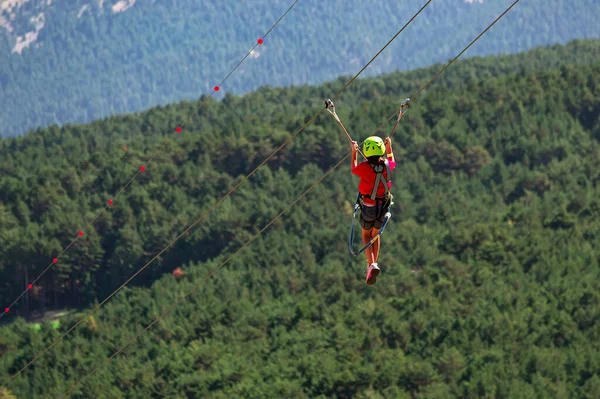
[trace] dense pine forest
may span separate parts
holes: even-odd
[[[295,1],[288,0],[219,1],[205,0],[0,0],[0,136],[15,136],[50,124],[83,123],[116,114],[135,112],[185,99],[194,100],[220,82],[257,41]],[[227,82],[223,89],[236,94],[242,94],[265,85],[278,86],[322,83],[343,74],[353,74],[427,1],[369,0],[301,0]],[[366,72],[369,76],[401,70],[412,70],[449,59],[514,1],[512,0],[435,0]],[[541,45],[563,44],[572,39],[600,38],[600,3],[596,0],[529,0],[522,2],[476,46],[469,51],[469,56],[519,52]]]
[[[73,398],[264,398],[336,397],[350,398],[600,398],[600,275],[597,245],[600,234],[600,41],[578,41],[517,55],[477,58],[457,62],[415,100],[394,136],[394,152],[400,163],[394,174],[392,219],[383,237],[378,284],[368,288],[364,282],[365,258],[349,256],[347,240],[357,183],[347,161],[167,316],[72,392]],[[0,142],[0,303],[10,303],[82,229],[85,233],[3,319],[0,337],[0,385],[22,368],[169,243],[309,119],[349,80],[342,77],[317,87],[263,88],[244,96],[227,95],[220,101],[208,97],[81,125],[53,126]],[[0,391],[0,397],[43,398],[60,396],[196,285],[349,152],[348,140],[325,112],[196,227],[58,345]],[[425,69],[357,80],[337,102],[338,113],[355,139],[362,140],[396,110],[400,102],[435,75],[441,64]],[[31,322],[51,310],[74,310],[59,324],[43,323],[38,330]],[[143,165],[145,169],[118,197],[114,196]],[[94,219],[111,198],[115,202]],[[173,130],[188,119],[180,134]],[[378,133],[385,137],[392,124]]]

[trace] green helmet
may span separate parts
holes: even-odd
[[[385,150],[384,141],[380,137],[376,136],[372,136],[367,138],[364,142],[363,147],[363,152],[365,157],[378,156],[382,156],[385,154]]]

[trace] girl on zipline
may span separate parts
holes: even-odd
[[[360,177],[358,188],[361,200],[360,222],[362,229],[362,239],[365,246],[378,234],[392,200],[391,190],[391,172],[396,166],[390,138],[384,140],[376,136],[371,136],[364,141],[363,148],[363,153],[367,160],[359,164],[357,163],[358,143],[352,140],[352,173]],[[377,263],[380,247],[381,236],[365,251],[368,266],[366,270],[366,285],[376,284],[376,279],[380,271]],[[387,159],[383,157],[387,153]]]

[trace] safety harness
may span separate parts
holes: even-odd
[[[377,210],[376,217],[378,220],[382,215],[382,211],[391,205],[391,200],[392,196],[389,188],[389,184],[391,181],[391,170],[389,165],[389,161],[385,159],[383,164],[370,165],[376,174],[375,183],[372,192],[370,196],[370,200],[375,201],[375,205]],[[380,184],[383,184],[385,191],[383,196],[377,196],[378,189]],[[367,196],[362,194],[360,196],[361,206],[364,202],[364,198]],[[387,172],[384,176],[384,169]]]
[[[385,217],[378,233],[364,246],[356,252],[353,247],[354,235],[354,226],[357,211],[361,208],[362,203],[365,196],[359,192],[354,207],[354,212],[350,234],[349,245],[350,253],[355,256],[363,252],[373,244],[383,233],[391,214],[388,209],[393,203],[393,197],[390,192],[388,184],[391,180],[391,170],[387,158],[382,165],[380,164],[372,166],[376,174],[375,184],[372,192],[370,196],[371,200],[376,201],[377,213],[376,218],[378,219],[382,216],[378,213],[386,209]],[[329,98],[325,102],[326,109],[336,120],[350,141],[352,142],[352,138],[335,112],[335,105]],[[391,137],[404,114],[409,107],[410,99],[406,99],[401,105],[396,122],[389,137]],[[385,192],[384,197],[376,197],[380,182],[384,184]],[[358,150],[362,156],[366,159],[363,153]],[[385,169],[386,175],[383,174]]]
[[[379,231],[368,243],[358,250],[354,250],[354,226],[357,212],[361,207],[362,194],[359,193],[355,204],[350,234],[349,241],[349,249],[351,254],[355,256],[359,255],[372,245],[379,237],[383,233],[388,222],[391,216],[389,209],[386,211],[384,220]],[[386,207],[382,205],[381,210],[386,209]],[[376,215],[378,219],[381,215]],[[390,207],[392,203],[394,202],[390,202]]]
[[[383,183],[385,188],[385,196],[384,198],[388,196],[389,192],[389,186],[388,184],[391,180],[391,170],[389,164],[389,162],[386,158],[383,165],[379,164],[375,165],[371,165],[376,174],[376,178],[374,186],[372,193],[370,197],[371,200],[377,200],[377,193],[380,183]],[[387,171],[386,175],[383,174],[384,169]]]
[[[354,212],[351,229],[349,243],[349,248],[352,255],[356,256],[363,252],[375,242],[384,231],[391,214],[389,211],[389,207],[393,204],[392,199],[393,198],[389,190],[388,182],[391,182],[391,171],[388,160],[386,159],[383,165],[380,164],[372,166],[376,174],[375,184],[372,192],[370,196],[370,199],[376,202],[376,219],[380,219],[384,210],[386,210],[385,216],[378,234],[374,237],[364,246],[355,252],[353,243],[354,239],[354,225],[356,218],[357,211],[361,208],[365,195],[359,193],[354,207]],[[383,197],[378,197],[377,193],[380,183],[383,183],[385,188],[385,193]],[[385,177],[383,173],[384,169],[387,172]]]

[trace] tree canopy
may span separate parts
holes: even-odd
[[[75,390],[72,397],[143,398],[178,397],[515,398],[600,397],[600,276],[596,246],[600,232],[599,168],[600,150],[600,42],[589,41],[513,56],[489,57],[457,62],[413,103],[393,138],[399,165],[394,174],[392,219],[383,237],[380,276],[374,287],[364,285],[364,258],[348,255],[347,237],[357,181],[343,165],[148,332]],[[0,384],[16,372],[171,241],[323,106],[323,100],[347,83],[344,77],[317,87],[263,88],[245,96],[226,95],[222,102],[208,97],[81,125],[53,126],[0,142],[0,291],[2,303],[12,300],[82,228],[86,233],[4,319],[14,321],[0,333]],[[202,280],[349,151],[348,141],[331,117],[324,113],[187,235],[166,252],[132,283],[10,384],[2,395],[36,398],[59,396]],[[400,102],[434,75],[439,67],[357,80],[336,103],[338,113],[355,139],[362,139],[397,109]],[[37,312],[74,307],[79,313],[34,329],[27,320]],[[143,163],[147,168],[118,198],[113,197]],[[115,202],[92,224],[87,224],[112,197]],[[172,128],[197,110],[180,134]],[[166,143],[149,164],[144,162]],[[564,57],[565,51],[581,56]]]

